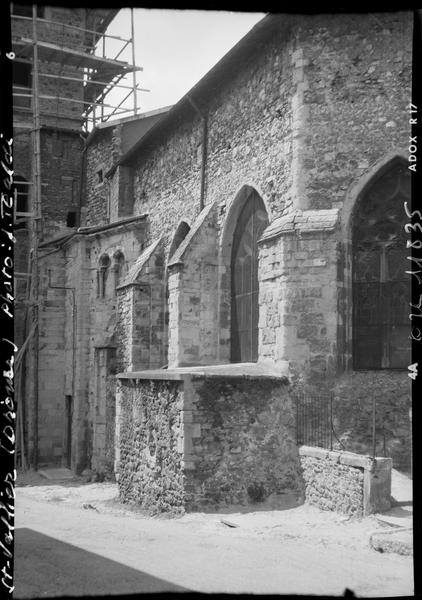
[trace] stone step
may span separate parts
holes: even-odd
[[[70,469],[66,468],[44,468],[37,471],[43,477],[49,480],[65,480],[74,479],[75,477],[74,473]]]
[[[382,532],[376,532],[371,535],[369,541],[370,546],[375,550],[379,552],[397,553],[403,555],[413,555],[413,528],[400,528]]]

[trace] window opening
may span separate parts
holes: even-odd
[[[77,214],[76,211],[69,211],[67,214],[66,222],[66,226],[69,227],[73,228],[76,227],[76,218]]]
[[[100,258],[100,264],[97,276],[98,276],[97,285],[97,296],[100,298],[105,298],[106,294],[107,285],[107,281],[110,263],[110,259],[107,254]]]
[[[257,242],[268,223],[268,219],[264,203],[257,193],[253,192],[249,197],[240,213],[234,234],[231,259],[231,362],[256,362],[258,358],[258,268],[258,247]]]
[[[353,364],[355,369],[393,369],[406,368],[411,361],[409,333],[409,301],[411,297],[411,281],[404,271],[409,270],[406,257],[406,240],[404,228],[407,219],[403,206],[405,201],[410,202],[411,188],[410,174],[405,164],[401,162],[392,166],[374,181],[363,194],[358,203],[354,217],[352,234],[353,254]]]
[[[119,250],[114,256],[114,266],[115,288],[115,292],[117,288],[122,282],[125,274],[125,259],[124,254]]]

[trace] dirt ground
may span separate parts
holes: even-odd
[[[80,479],[58,482],[50,481],[33,472],[18,478],[16,506],[15,579],[15,598],[22,598],[61,595],[115,594],[160,591],[189,591],[234,593],[342,595],[347,587],[360,597],[413,595],[412,557],[378,553],[369,547],[369,535],[386,527],[374,515],[361,519],[350,519],[335,513],[323,511],[305,504],[298,506],[295,497],[286,496],[284,510],[258,510],[250,512],[208,513],[195,513],[176,518],[147,516],[118,502],[116,483],[85,483]],[[238,526],[232,528],[221,520]]]

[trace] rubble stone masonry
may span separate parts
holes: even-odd
[[[392,461],[388,458],[373,458],[348,452],[329,451],[321,448],[301,446],[299,450],[305,485],[305,501],[324,510],[330,510],[357,517],[388,510],[391,506],[391,475]]]
[[[124,502],[136,503],[152,512],[209,510],[218,507],[238,505],[258,505],[270,497],[293,491],[301,495],[302,485],[298,453],[295,441],[295,413],[285,380],[279,378],[191,375],[175,376],[173,369],[168,372],[143,372],[138,379],[136,373],[122,375],[116,416],[118,445],[116,470],[121,498]]]

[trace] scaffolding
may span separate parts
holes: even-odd
[[[16,393],[18,404],[17,440],[19,464],[24,470],[27,465],[24,438],[25,404],[25,392],[24,361],[30,352],[32,379],[29,395],[32,399],[34,451],[30,463],[36,470],[38,466],[38,402],[39,292],[38,245],[40,240],[42,216],[41,147],[41,129],[44,119],[54,117],[51,111],[43,112],[42,101],[56,101],[57,119],[66,118],[75,123],[75,128],[86,133],[99,124],[115,116],[136,115],[138,111],[137,93],[146,90],[139,87],[135,76],[142,68],[135,66],[135,55],[133,9],[131,9],[131,36],[127,38],[107,34],[106,29],[119,10],[112,9],[85,9],[85,24],[94,23],[91,29],[43,18],[37,5],[32,5],[32,13],[23,14],[12,6],[12,41],[15,60],[26,63],[31,71],[31,85],[13,84],[14,119],[14,137],[19,134],[19,129],[30,130],[32,138],[32,172],[31,181],[19,181],[19,193],[15,187],[15,225],[27,224],[29,243],[26,272],[15,272],[15,291],[17,281],[24,281],[24,341],[17,356],[16,381]],[[58,93],[60,82],[65,82],[69,85],[81,84],[82,92],[78,98]],[[110,92],[116,88],[128,92],[116,106],[106,101]],[[43,80],[57,81],[57,93],[42,93]],[[24,210],[17,210],[19,195],[27,198],[30,206]],[[59,111],[60,106],[78,106],[80,110],[69,111],[64,118]],[[130,52],[131,62],[122,61],[121,57],[125,50]],[[19,121],[15,118],[18,111],[24,118]],[[117,49],[110,55],[111,42]],[[55,65],[55,73],[50,69],[51,65]],[[130,83],[124,80],[131,75]]]
[[[111,18],[105,18],[101,25],[102,29],[89,29],[37,17],[35,9],[32,17],[12,14],[12,32],[14,23],[32,23],[32,36],[22,35],[13,38],[13,49],[17,60],[30,61],[33,69],[33,81],[32,90],[28,91],[22,86],[14,85],[13,93],[14,103],[19,99],[26,99],[34,104],[32,110],[35,119],[35,100],[53,100],[80,105],[83,125],[85,131],[112,117],[130,113],[136,115],[138,111],[137,93],[150,91],[139,87],[135,74],[143,69],[135,65],[135,54],[133,9],[131,9],[131,37],[125,38],[105,33],[104,26],[109,24]],[[45,79],[80,83],[83,87],[83,99],[40,93],[39,81]],[[117,88],[129,91],[116,106],[105,102],[110,92]],[[58,64],[58,74],[42,70],[42,64]],[[73,34],[81,36],[77,48],[72,47],[68,42]],[[119,59],[125,50],[130,51],[131,63]],[[43,40],[42,32],[48,32],[49,38],[54,33],[55,42]],[[76,76],[66,74],[62,71],[69,67],[77,72]],[[110,57],[110,44],[112,40],[117,47]],[[132,75],[130,84],[123,82],[128,75]],[[133,107],[125,108],[123,104],[132,101]],[[113,13],[113,18],[117,11],[111,10],[107,13]]]

